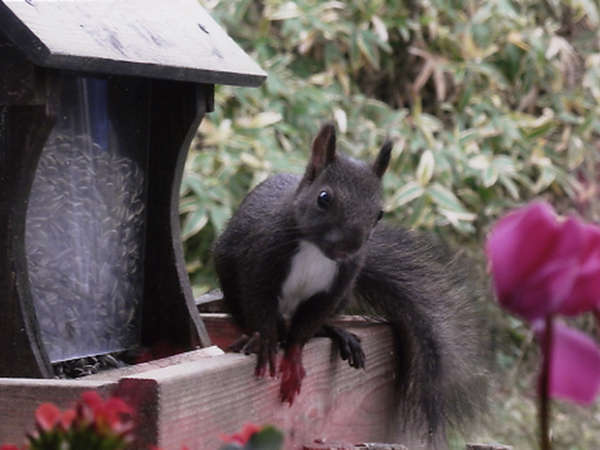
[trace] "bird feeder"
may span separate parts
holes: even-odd
[[[266,74],[239,48],[195,0],[130,0],[126,1],[0,0],[0,347],[0,376],[25,377],[52,377],[52,363],[142,347],[158,347],[182,351],[208,344],[208,336],[195,308],[183,257],[178,210],[179,189],[188,146],[204,114],[213,109],[214,84],[258,86]]]

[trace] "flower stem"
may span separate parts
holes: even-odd
[[[551,356],[553,331],[553,315],[548,315],[545,320],[545,327],[543,343],[543,363],[539,383],[539,398],[540,442],[541,450],[551,450],[550,433],[550,413],[551,405],[549,393],[550,389]]]

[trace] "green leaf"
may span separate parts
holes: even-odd
[[[190,237],[196,234],[204,228],[208,222],[208,216],[205,210],[202,208],[194,212],[188,214],[185,218],[181,233],[182,237],[182,240],[186,240]]]
[[[357,35],[356,44],[363,55],[374,69],[378,70],[380,69],[379,60],[379,52],[377,47],[376,40],[372,39],[372,34],[369,30],[364,30]]]
[[[413,181],[409,181],[409,182],[403,185],[393,196],[389,202],[389,208],[393,210],[399,208],[412,201],[422,196],[425,191],[423,187],[420,184]]]
[[[449,211],[460,214],[470,214],[468,210],[464,207],[460,201],[452,191],[438,183],[434,183],[427,188],[427,193],[432,200],[440,209]]]
[[[231,208],[221,205],[215,204],[210,206],[208,210],[210,214],[210,218],[215,228],[220,233],[224,228],[227,221],[231,215]]]
[[[510,177],[504,175],[500,175],[499,177],[499,181],[506,189],[514,200],[518,200],[520,199],[518,187]]]
[[[498,172],[495,166],[493,165],[489,165],[482,173],[482,179],[484,187],[488,188],[494,185],[496,182],[498,178]]]
[[[284,439],[283,433],[272,426],[266,426],[260,431],[252,435],[243,450],[281,450]]]
[[[434,172],[435,166],[435,162],[432,150],[425,150],[421,156],[416,172],[416,178],[421,186],[426,186],[432,178]]]

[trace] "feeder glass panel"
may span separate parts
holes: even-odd
[[[57,112],[55,125],[41,153],[29,201],[26,222],[26,248],[30,286],[43,343],[52,362],[125,350],[139,342],[141,305],[143,293],[144,240],[146,213],[149,89],[147,80],[121,77],[105,79],[62,74],[60,94],[53,102]]]

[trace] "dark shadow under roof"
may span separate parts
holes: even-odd
[[[256,86],[264,81],[266,74],[227,34],[195,0],[0,0],[0,31],[22,51],[32,62],[41,66],[71,70],[160,78],[205,83]]]

